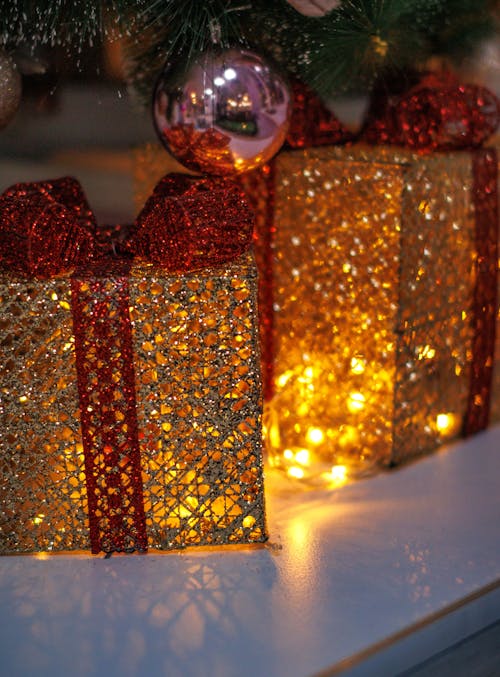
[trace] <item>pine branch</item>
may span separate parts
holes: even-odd
[[[284,70],[302,79],[325,98],[351,87],[370,88],[375,79],[386,76],[390,78],[423,65],[433,55],[457,57],[467,53],[494,30],[496,0],[342,0],[339,6],[324,17],[311,19],[302,15],[284,0],[64,0],[0,0],[0,41],[11,46],[19,43],[65,45],[78,54],[84,44],[99,41],[104,35],[113,34],[125,38],[128,45],[130,80],[146,102],[150,98],[154,83],[165,62],[189,65],[201,53],[215,46],[224,47],[245,44],[259,52],[272,54]]]
[[[128,62],[127,67],[128,78],[143,101],[149,102],[156,79],[164,67],[171,65],[182,66],[187,70],[200,54],[217,45],[220,49],[242,43],[241,16],[246,10],[241,8],[243,3],[226,0],[154,0],[141,16],[141,29],[127,43]],[[252,3],[244,3],[247,7]]]

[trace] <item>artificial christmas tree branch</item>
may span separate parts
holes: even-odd
[[[83,2],[58,1],[0,0],[0,37],[5,46],[22,43],[65,44],[77,54],[84,42],[91,43],[108,33],[122,37],[129,47],[131,83],[148,101],[154,82],[164,61],[183,61],[186,65],[211,46],[246,45],[257,51],[270,52],[285,70],[302,79],[326,99],[351,87],[370,88],[376,79],[417,67],[434,56],[455,58],[470,54],[471,49],[495,31],[497,0],[343,0],[322,16],[304,16],[285,0],[111,0]]]

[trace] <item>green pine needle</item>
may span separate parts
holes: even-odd
[[[124,38],[128,47],[130,80],[145,100],[149,100],[154,82],[165,63],[190,64],[203,52],[215,46],[223,48],[243,44],[258,52],[271,54],[286,72],[302,79],[326,99],[350,87],[370,88],[376,79],[424,66],[433,55],[456,58],[466,55],[495,30],[497,0],[342,0],[339,6],[322,18],[308,18],[298,12],[285,0],[40,0],[0,0],[0,39],[5,45],[26,44],[66,45],[77,54],[85,44],[92,44],[108,34]]]

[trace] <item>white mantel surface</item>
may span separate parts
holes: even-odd
[[[269,474],[267,492],[270,540],[266,546],[240,549],[192,549],[177,553],[98,557],[84,554],[0,557],[0,672],[9,677],[82,677],[120,675],[184,677],[305,677],[317,674],[394,675],[500,618],[500,426],[403,468],[329,492],[300,491],[294,495],[288,482]]]

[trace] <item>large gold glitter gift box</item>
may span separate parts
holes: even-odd
[[[124,272],[95,270],[36,279],[10,271],[0,274],[1,382],[0,475],[0,553],[73,550],[122,551],[258,542],[266,539],[262,474],[261,389],[256,302],[257,272],[252,252],[246,251],[232,261],[181,273],[169,273],[155,265],[139,261]]]
[[[484,428],[488,405],[496,314],[497,236],[496,171],[489,150],[420,155],[389,148],[329,147],[283,152],[267,167],[243,178],[257,216],[258,263],[261,275],[261,305],[267,401],[265,423],[270,462],[298,478],[321,478],[336,483],[371,472],[378,467],[397,464],[430,451],[466,430]]]

